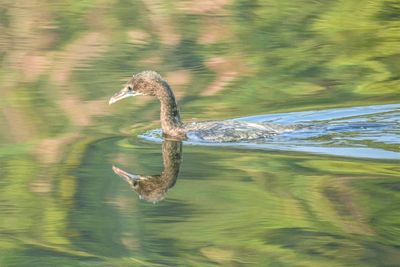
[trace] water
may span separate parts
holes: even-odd
[[[399,6],[397,1],[203,1],[89,1],[70,2],[4,1],[0,3],[0,266],[338,266],[397,266],[400,261],[400,164],[400,107],[398,49]],[[131,74],[145,69],[157,70],[168,80],[175,91],[184,121],[219,120],[233,118],[249,121],[301,125],[298,130],[256,142],[210,143],[188,140],[183,143],[160,139],[157,134],[159,106],[157,100],[139,96],[108,107],[108,98],[122,87]]]
[[[244,121],[258,123],[267,123],[285,125],[296,125],[298,129],[260,140],[244,140],[240,142],[213,142],[190,138],[184,143],[195,145],[228,146],[240,148],[243,147],[247,148],[271,150],[299,151],[334,155],[352,157],[358,157],[382,159],[395,159],[400,160],[400,154],[399,150],[400,140],[400,105],[397,104],[387,105],[345,108],[316,111],[283,113],[270,115],[263,115],[234,119],[240,121]],[[140,137],[149,140],[162,142],[162,132],[160,128],[143,133]]]

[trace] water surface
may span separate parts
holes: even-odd
[[[237,142],[215,142],[193,138],[189,136],[185,143],[195,145],[228,146],[239,148],[243,147],[256,149],[298,151],[353,157],[400,160],[399,146],[400,142],[400,104],[391,105],[369,106],[301,112],[297,112],[263,115],[234,119],[235,120],[265,124],[286,125],[295,125],[297,129],[276,135],[254,140],[244,140]],[[140,135],[143,139],[162,142],[162,129],[154,129]]]
[[[87,0],[83,1],[0,1],[0,266],[333,266],[396,266],[400,261],[400,207],[399,120],[400,86],[398,1],[272,1],[167,1],[110,1]],[[107,103],[110,96],[120,89],[132,74],[145,69],[157,70],[168,80],[175,91],[184,121],[235,119],[301,125],[300,130],[253,143],[212,144],[187,141],[181,144],[143,138],[146,132],[159,128],[159,105],[156,99],[144,97],[125,100],[110,107]],[[123,179],[114,173],[113,166],[142,179],[136,184]]]

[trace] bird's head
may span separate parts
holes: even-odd
[[[128,97],[142,95],[157,96],[162,87],[167,86],[166,81],[157,73],[153,71],[145,71],[138,73],[133,75],[133,76],[127,83],[124,88],[112,96],[109,101],[109,104],[112,104],[118,101]]]

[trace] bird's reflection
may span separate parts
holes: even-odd
[[[127,182],[128,182],[133,189],[138,193],[140,198],[150,202],[157,202],[164,199],[169,188],[173,187],[177,179],[182,158],[182,141],[164,140],[162,144],[162,153],[164,169],[160,175],[151,175],[149,176],[133,174],[127,172],[115,166],[112,167],[113,171]]]

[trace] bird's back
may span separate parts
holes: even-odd
[[[240,142],[267,138],[280,133],[294,130],[294,127],[271,124],[257,123],[228,120],[226,121],[218,121],[196,122],[188,123],[183,126],[185,130],[188,138],[213,142]]]

